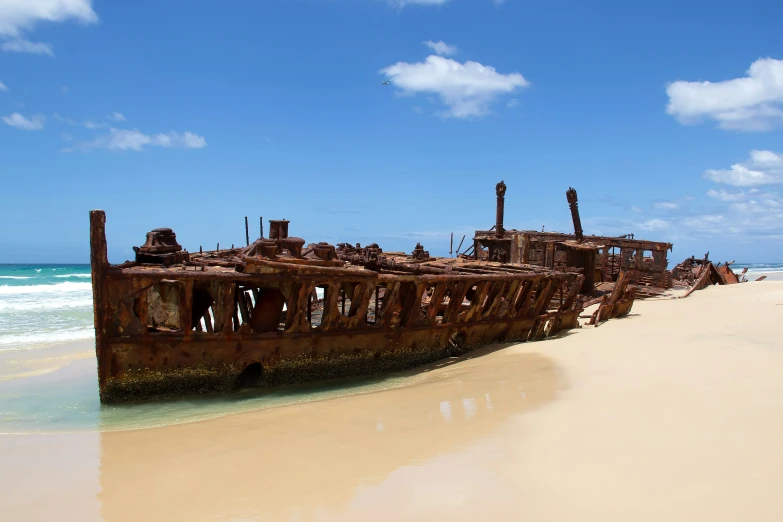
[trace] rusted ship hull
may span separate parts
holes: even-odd
[[[114,266],[108,265],[103,211],[90,212],[97,359],[101,401],[113,402],[227,391],[240,386],[269,386],[372,374],[408,368],[500,341],[534,341],[576,326],[581,307],[577,296],[584,278],[580,273],[468,260],[431,258],[421,249],[411,255],[376,255],[381,249],[331,251],[323,244],[312,245],[303,254],[299,238],[287,238],[287,231],[269,240],[261,239],[243,251],[187,253],[151,246],[136,256],[164,256],[157,265],[134,262]],[[274,246],[289,248],[291,254],[280,260]],[[170,255],[176,255],[176,265],[166,261]]]

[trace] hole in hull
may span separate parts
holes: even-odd
[[[233,388],[236,390],[243,388],[252,388],[260,385],[263,374],[263,368],[261,363],[255,362],[247,366],[236,378]]]

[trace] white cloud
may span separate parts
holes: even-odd
[[[39,42],[32,42],[22,38],[14,38],[3,42],[0,46],[0,49],[6,52],[15,52],[37,54],[42,54],[50,56],[54,56],[53,48],[50,44]]]
[[[72,126],[79,125],[79,123],[69,118],[66,118],[62,116],[58,113],[54,113],[53,117],[57,120]]]
[[[773,152],[764,150],[752,150],[749,159],[745,162],[731,165],[729,169],[709,169],[703,173],[703,178],[719,183],[737,186],[753,186],[783,183],[783,156]]]
[[[431,49],[438,55],[450,55],[455,54],[458,50],[456,46],[450,45],[442,41],[434,42],[429,40],[422,43]]]
[[[101,122],[96,122],[92,120],[78,121],[68,118],[64,117],[58,113],[54,113],[54,118],[59,121],[68,125],[73,126],[82,126],[88,129],[94,130],[95,129],[107,128],[110,126],[108,124]],[[125,121],[123,120],[115,120],[118,121]]]
[[[653,204],[653,206],[658,209],[669,210],[674,210],[679,208],[679,204],[675,202],[671,201],[658,201]]]
[[[685,227],[696,230],[703,229],[707,229],[714,232],[716,226],[724,221],[724,215],[708,214],[703,215],[696,215],[684,218],[681,222]]]
[[[18,113],[14,113],[10,115],[2,117],[2,120],[8,125],[18,129],[31,131],[32,130],[41,130],[44,126],[45,120],[45,116],[39,114],[33,115],[29,119]]]
[[[0,81],[0,92],[3,92],[8,91],[8,88],[4,83]]]
[[[641,223],[637,223],[636,226],[641,229],[647,231],[659,231],[667,229],[670,227],[670,223],[664,220],[656,218],[654,218],[647,221]]]
[[[738,242],[755,242],[763,238],[776,241],[783,238],[783,196],[778,192],[764,185],[783,183],[783,155],[768,150],[752,150],[747,161],[733,165],[729,169],[704,171],[703,177],[715,182],[744,188],[740,189],[710,188],[706,193],[708,200],[700,205],[680,205],[676,218],[677,225],[670,228],[672,239],[715,238],[719,240],[731,239]],[[689,201],[693,198],[676,198],[675,202]],[[670,213],[665,217],[673,224]]]
[[[700,81],[702,82],[675,81],[666,88],[669,99],[666,111],[684,124],[700,123],[703,119],[710,119],[718,122],[719,126],[726,129],[749,130],[761,131],[770,129],[783,122],[783,111],[780,106],[783,101],[783,61],[770,58],[762,58],[753,62],[747,72],[747,76],[718,82]]]
[[[507,106],[508,108],[512,108],[516,107],[519,103],[517,99],[513,98],[508,101]]]
[[[28,41],[25,37],[26,33],[33,30],[38,22],[59,22],[74,21],[86,24],[98,22],[98,16],[92,8],[92,0],[0,0],[0,36],[4,41],[0,48],[5,51],[14,52],[30,52],[49,55],[53,54],[51,46],[45,43]]]
[[[179,133],[179,132],[160,133],[152,135],[145,134],[136,129],[121,129],[111,128],[108,134],[99,137],[92,141],[73,147],[85,150],[99,148],[113,150],[123,150],[140,151],[148,147],[177,148],[204,148],[207,144],[205,138],[190,132]]]
[[[723,189],[717,190],[711,189],[707,191],[707,196],[722,202],[732,202],[739,201],[745,198],[745,193],[741,191],[739,192],[730,192]]]
[[[13,36],[18,36],[24,31],[32,29],[38,21],[60,22],[73,20],[85,23],[97,23],[97,16],[92,7],[92,0],[0,0],[0,35]]]
[[[529,85],[528,81],[519,73],[502,74],[497,72],[494,67],[486,66],[474,61],[460,62],[439,56],[431,55],[422,62],[413,63],[399,62],[380,71],[406,94],[436,93],[449,110],[448,115],[453,117],[462,118],[473,116],[480,116],[488,113],[490,103],[498,96],[509,93]]]
[[[121,113],[117,112],[114,112],[106,116],[106,119],[112,121],[118,122],[122,122],[126,121],[126,118]]]

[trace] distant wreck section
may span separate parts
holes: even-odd
[[[702,260],[690,258],[669,271],[667,253],[673,249],[672,243],[635,239],[632,234],[616,237],[608,236],[584,235],[579,214],[577,191],[570,187],[566,193],[575,233],[570,233],[506,230],[503,223],[505,186],[502,181],[498,186],[496,224],[489,230],[475,232],[472,246],[458,257],[514,264],[539,266],[555,270],[574,269],[585,276],[580,293],[585,306],[604,300],[631,303],[634,298],[646,298],[662,296],[666,290],[674,288],[689,288],[687,295],[712,284],[733,284],[744,281],[744,277],[734,274],[729,263],[714,265],[706,257]]]
[[[91,260],[100,397],[103,403],[223,391],[250,386],[268,386],[370,374],[412,367],[498,341],[535,341],[578,326],[578,317],[583,309],[578,295],[586,277],[578,270],[566,267],[550,268],[497,260],[433,257],[419,244],[411,253],[385,252],[377,245],[310,243],[288,234],[289,221],[271,220],[269,238],[260,237],[245,247],[190,253],[182,249],[172,229],[162,228],[148,232],[144,246],[134,248],[136,259],[117,266],[108,264],[104,211],[90,212]],[[627,291],[606,307],[605,319],[624,306]]]
[[[673,248],[671,243],[649,241],[635,239],[630,235],[618,237],[596,236],[585,236],[582,229],[576,190],[570,187],[566,194],[574,226],[574,234],[549,232],[505,230],[503,226],[503,202],[498,197],[498,221],[492,230],[475,232],[473,249],[467,254],[475,259],[484,259],[520,265],[534,265],[556,270],[568,267],[577,269],[585,276],[580,293],[588,296],[599,290],[612,291],[621,274],[625,274],[621,282],[634,286],[638,296],[654,296],[662,294],[664,290],[672,286],[668,268],[667,252]]]
[[[676,266],[672,269],[673,288],[689,289],[684,296],[685,298],[695,291],[703,289],[711,285],[723,285],[747,282],[745,275],[748,269],[744,268],[740,275],[735,274],[731,268],[733,261],[715,265],[709,260],[709,252],[707,252],[702,260],[692,256]],[[763,276],[758,280],[764,280]]]

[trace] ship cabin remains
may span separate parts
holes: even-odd
[[[585,276],[581,293],[589,295],[598,287],[602,285],[608,289],[616,282],[620,273],[626,273],[630,284],[638,287],[638,298],[656,294],[672,286],[671,277],[668,267],[667,252],[672,250],[672,243],[635,239],[632,234],[617,237],[607,236],[583,235],[576,191],[571,187],[566,193],[574,226],[574,233],[566,233],[525,230],[506,230],[503,223],[505,185],[502,181],[496,186],[497,200],[496,225],[489,230],[475,231],[473,245],[468,257],[517,265],[531,265],[557,270],[576,268]]]

